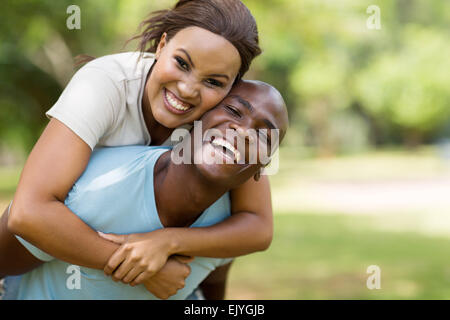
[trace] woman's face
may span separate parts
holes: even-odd
[[[198,119],[206,112],[218,104],[229,92],[241,66],[241,59],[238,51],[228,40],[205,29],[197,27],[189,27],[181,30],[168,41],[165,35],[161,38],[156,54],[156,62],[146,84],[146,93],[154,119],[160,124],[168,128],[175,128]]]

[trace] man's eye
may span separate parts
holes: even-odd
[[[180,57],[175,57],[175,59],[180,67],[185,70],[189,70],[189,66],[185,60],[184,60]]]
[[[267,133],[267,129],[260,129],[262,130],[258,130],[258,134],[259,138],[262,142],[270,145],[271,144],[271,140],[269,135]]]
[[[231,114],[236,117],[241,118],[241,114],[237,109],[232,106],[228,105],[225,106],[225,107],[227,111]]]
[[[207,83],[210,85],[217,87],[223,87],[223,83],[217,80],[213,79],[207,79],[206,82]]]

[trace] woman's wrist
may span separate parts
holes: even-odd
[[[160,230],[163,231],[163,236],[165,244],[166,242],[167,248],[167,252],[171,255],[178,254],[182,250],[181,245],[179,234],[180,229],[184,229],[182,228],[165,228]]]

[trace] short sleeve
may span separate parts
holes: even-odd
[[[230,263],[235,259],[233,258],[221,258],[223,259],[219,259],[218,266],[223,266]]]
[[[86,65],[75,74],[57,101],[53,106],[46,114],[49,118],[56,118],[67,126],[93,149],[101,138],[106,133],[113,127],[120,109],[124,103],[122,91],[120,89],[120,81],[114,81],[103,69]]]
[[[42,261],[48,262],[54,259],[55,258],[51,256],[35,246],[28,242],[22,238],[18,236],[16,236],[17,240],[34,256],[38,259]]]

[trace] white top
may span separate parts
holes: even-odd
[[[153,53],[127,52],[100,57],[88,63],[77,71],[55,104],[46,114],[49,118],[54,117],[67,126],[93,149],[102,146],[142,145],[150,145],[151,139],[145,123],[142,111],[142,98],[148,73],[155,60]],[[171,143],[170,136],[163,145],[167,145]]]

